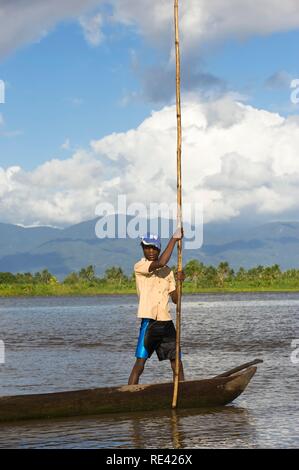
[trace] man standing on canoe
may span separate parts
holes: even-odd
[[[169,359],[174,374],[175,370],[176,332],[170,314],[168,302],[170,296],[173,302],[177,304],[177,293],[175,279],[173,273],[167,265],[177,241],[183,237],[183,231],[180,227],[170,239],[165,250],[160,256],[161,246],[161,242],[158,235],[147,234],[141,238],[141,245],[143,249],[144,256],[134,267],[139,304],[137,316],[141,319],[140,333],[136,350],[136,361],[129,378],[128,385],[137,384],[142,373],[147,359],[151,357],[152,353],[156,351],[159,361]],[[184,375],[182,362],[180,360],[180,371],[179,380],[184,381]],[[177,280],[184,280],[184,272],[177,272]]]

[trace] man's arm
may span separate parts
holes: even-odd
[[[166,248],[165,249],[158,259],[158,260],[152,262],[149,267],[149,272],[154,271],[154,270],[165,266],[168,262],[171,257],[174,248],[177,241],[184,237],[183,236],[183,230],[182,228],[178,228],[169,241]]]
[[[177,304],[178,296],[177,289],[173,291],[168,295],[170,295],[173,303],[176,304]]]
[[[177,287],[174,291],[170,292],[170,294],[172,301],[175,305],[176,303],[177,305],[178,297]],[[180,271],[177,273],[176,280],[179,281],[184,281],[185,277],[184,271]]]

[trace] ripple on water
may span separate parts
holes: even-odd
[[[99,417],[0,425],[0,447],[71,448],[129,448],[274,447],[299,447],[298,366],[290,361],[292,339],[299,339],[298,316],[299,294],[268,294],[207,295],[183,296],[182,340],[183,360],[187,378],[192,379],[214,375],[257,357],[262,357],[264,361],[245,393],[230,407],[215,410],[186,410],[124,415],[108,415]],[[139,324],[135,317],[137,303],[132,296],[103,296],[95,298],[3,299],[0,309],[0,335],[6,346],[6,364],[1,366],[0,395],[37,393],[125,384],[133,363]],[[154,355],[145,367],[142,383],[171,381],[171,370],[167,362],[159,363]]]

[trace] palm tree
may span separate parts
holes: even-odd
[[[66,284],[76,284],[78,283],[80,279],[78,274],[75,272],[70,272],[65,278],[63,282]]]
[[[109,282],[117,282],[119,285],[128,280],[127,276],[123,273],[122,268],[113,266],[105,270],[105,279]]]
[[[198,261],[199,260],[191,260],[185,265],[184,270],[185,274],[187,279],[188,279],[193,283],[198,284],[199,282],[201,277],[203,276],[203,272],[205,268],[203,263]]]
[[[95,280],[95,267],[91,265],[90,265],[85,268],[82,268],[79,273],[79,279],[81,280],[88,281],[90,282]]]
[[[217,272],[218,282],[222,287],[224,284],[225,280],[227,280],[233,275],[233,271],[230,267],[228,262],[220,262],[217,268]]]

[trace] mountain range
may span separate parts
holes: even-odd
[[[95,229],[98,218],[70,226],[63,229],[48,227],[23,227],[16,225],[4,223],[0,223],[0,272],[34,272],[46,269],[61,279],[71,272],[76,271],[88,265],[94,265],[98,275],[102,275],[109,266],[120,266],[127,275],[132,272],[134,264],[142,255],[138,240],[129,238],[123,239],[96,238]],[[205,264],[217,265],[222,261],[227,261],[235,270],[242,266],[247,269],[259,265],[268,265],[279,264],[282,269],[299,268],[299,222],[273,222],[255,226],[246,226],[227,223],[213,223],[205,224],[203,230],[203,245],[197,249],[185,249],[183,253],[183,263],[191,259],[197,259]],[[175,252],[168,265],[176,265],[176,257]],[[165,247],[167,240],[162,238],[162,246]],[[174,223],[169,223],[172,231]],[[127,222],[133,218],[127,217]]]

